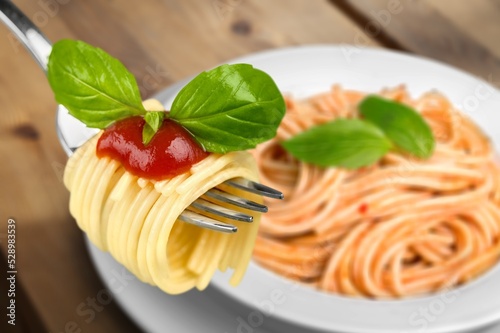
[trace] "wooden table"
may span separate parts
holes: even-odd
[[[238,56],[270,48],[313,43],[345,43],[387,48],[405,51],[433,58],[468,71],[500,86],[500,1],[482,0],[471,1],[461,0],[390,0],[333,1],[319,0],[214,0],[196,1],[154,0],[140,1],[15,0],[16,4],[54,41],[64,38],[81,39],[104,49],[122,61],[135,74],[144,98],[183,78]],[[95,296],[103,287],[90,261],[83,242],[82,234],[68,212],[68,192],[60,181],[66,157],[57,140],[54,117],[56,105],[46,79],[35,63],[5,27],[0,26],[0,148],[1,202],[0,219],[1,263],[6,264],[7,219],[15,218],[17,229],[17,330],[24,332],[115,332],[134,332],[139,331],[114,303],[108,305],[89,323],[74,311],[80,304]],[[4,298],[5,277],[2,275],[2,302]],[[6,322],[2,311],[2,325]]]

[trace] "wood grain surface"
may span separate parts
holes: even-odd
[[[476,7],[476,1],[458,1],[408,0],[404,1],[370,0],[348,0],[346,1],[331,1],[340,5],[344,12],[354,18],[367,34],[374,38],[386,39],[389,47],[439,60],[470,72],[490,81],[500,81],[500,59],[495,52],[498,48],[498,43],[494,43],[492,38],[497,34],[500,24],[492,15],[484,15],[488,10],[499,15],[498,1],[478,1],[479,7]],[[484,35],[490,36],[489,43],[485,41]],[[473,29],[477,33],[467,33]]]
[[[15,4],[31,18],[52,41],[67,38],[80,39],[102,48],[121,60],[136,76],[144,98],[172,83],[238,56],[262,50],[293,45],[324,43],[331,44],[345,43],[397,49],[437,59],[466,70],[495,82],[500,80],[500,47],[496,40],[500,30],[500,1],[450,1],[400,1],[402,10],[376,29],[374,14],[388,9],[388,0],[337,1],[317,0],[193,0],[185,1],[163,0],[132,1],[64,0],[16,0]],[[18,329],[25,332],[138,332],[137,328],[112,301],[89,322],[75,311],[80,304],[97,295],[103,288],[86,252],[82,235],[68,211],[68,194],[61,181],[66,157],[58,142],[55,129],[55,103],[44,74],[7,29],[0,25],[0,157],[0,172],[2,183],[0,190],[0,238],[3,255],[0,262],[5,263],[7,218],[16,219],[18,282],[23,301],[18,309],[21,323]]]

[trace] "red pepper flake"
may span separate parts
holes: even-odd
[[[359,206],[358,210],[360,214],[366,214],[368,210],[368,204],[364,203]]]

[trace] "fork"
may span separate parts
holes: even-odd
[[[217,188],[209,189],[201,198],[195,201],[179,216],[179,220],[205,228],[221,232],[230,233],[237,232],[237,226],[223,222],[208,216],[204,214],[247,223],[254,221],[252,216],[232,209],[221,206],[215,203],[223,203],[253,211],[264,213],[268,210],[267,206],[231,194]],[[42,69],[46,72],[48,59],[53,45],[34,24],[14,5],[10,1],[0,0],[0,19],[12,32],[31,54]],[[69,115],[68,110],[62,105],[57,106],[57,132],[60,143],[67,155],[71,156],[78,147],[96,133],[96,130],[86,128],[84,125]],[[278,199],[283,199],[283,194],[279,191],[259,183],[243,178],[235,178],[222,183],[228,186],[263,196]]]

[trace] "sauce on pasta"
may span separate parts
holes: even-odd
[[[416,100],[412,99],[403,87],[382,91],[381,96],[410,105],[421,113],[432,129],[437,142],[435,153],[429,160],[421,160],[394,152],[388,153],[377,165],[352,171],[339,168],[320,168],[297,161],[280,148],[280,142],[314,125],[323,123],[339,117],[358,117],[357,105],[366,94],[335,87],[330,91],[303,101],[288,99],[286,116],[281,124],[276,138],[259,146],[253,153],[257,160],[262,182],[282,191],[286,197],[284,202],[267,202],[269,213],[263,216],[253,258],[262,265],[279,274],[328,292],[359,297],[394,298],[434,292],[444,288],[464,283],[483,273],[497,263],[500,255],[500,169],[491,143],[479,129],[441,94],[431,92]]]
[[[142,132],[145,122],[144,117],[136,116],[118,121],[104,130],[98,141],[96,152],[98,157],[108,156],[120,162],[126,170],[137,176],[157,180],[169,178],[186,172],[196,163],[209,156],[190,134],[180,125],[169,119],[164,120],[162,125],[149,144],[145,146],[142,141]]]

